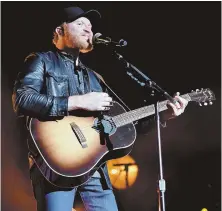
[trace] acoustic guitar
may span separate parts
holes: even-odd
[[[78,116],[66,116],[59,120],[45,121],[41,121],[35,118],[32,118],[29,123],[30,133],[32,140],[40,155],[41,159],[34,160],[37,166],[39,166],[44,162],[50,169],[53,173],[53,176],[47,176],[45,172],[41,171],[48,181],[57,186],[62,187],[76,187],[86,182],[102,164],[108,160],[124,156],[130,152],[136,139],[136,130],[133,122],[151,115],[155,114],[155,109],[154,105],[145,106],[131,111],[126,111],[118,102],[114,102],[112,108],[102,115],[98,116],[86,116],[82,117]],[[204,89],[183,95],[181,96],[189,101],[194,101],[200,103],[213,103],[210,101],[215,100],[214,93],[209,89]],[[163,101],[159,103],[159,111],[167,110],[167,101]]]

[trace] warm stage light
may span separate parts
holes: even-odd
[[[118,174],[118,170],[116,169],[111,169],[110,173],[113,175],[114,174]]]
[[[138,167],[135,161],[131,156],[127,155],[127,156],[120,158],[108,161],[107,163],[108,169],[109,174],[111,182],[114,188],[119,189],[125,189],[133,185],[135,182],[138,175]]]

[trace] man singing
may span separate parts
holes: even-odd
[[[93,35],[92,28],[93,21],[101,17],[100,13],[95,10],[91,10],[84,12],[80,7],[69,7],[61,10],[58,16],[58,20],[54,29],[53,43],[55,47],[52,51],[32,53],[25,60],[24,70],[19,75],[14,87],[13,98],[13,107],[18,116],[22,116],[27,117],[27,125],[30,118],[35,118],[46,121],[53,118],[55,120],[69,115],[74,111],[83,111],[94,112],[108,110],[112,104],[112,98],[104,88],[101,77],[96,73],[82,64],[79,58],[79,53],[86,53],[93,50],[93,46],[92,39]],[[86,210],[91,211],[114,211],[118,210],[115,198],[112,189],[107,170],[106,164],[101,165],[99,169],[83,184],[74,188],[64,188],[53,185],[48,179],[53,177],[53,172],[49,167],[42,159],[38,151],[34,146],[29,145],[30,176],[32,183],[38,211],[72,211],[74,200],[77,190],[83,201]],[[175,104],[169,103],[169,108],[166,112],[167,119],[180,115],[184,110],[188,102],[179,96],[176,96],[178,103]],[[35,160],[41,160],[41,166],[37,166]]]

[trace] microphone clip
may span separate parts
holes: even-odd
[[[118,42],[114,41],[109,37],[107,37],[103,38],[101,33],[96,33],[93,37],[93,44],[102,44],[108,46],[121,47],[125,47],[127,45],[127,41],[126,41],[122,39],[121,38]]]
[[[102,44],[109,45],[112,41],[110,37],[106,37],[105,39],[96,38],[96,39],[95,43],[98,44]]]

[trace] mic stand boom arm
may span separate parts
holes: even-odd
[[[176,100],[171,96],[157,84],[147,76],[143,73],[137,68],[136,67],[125,60],[122,55],[121,55],[115,51],[114,52],[114,53],[118,60],[122,62],[127,70],[127,74],[134,80],[142,86],[146,86],[151,88],[157,91],[166,98],[166,99],[175,104],[176,102]]]
[[[142,86],[145,86],[157,91],[162,95],[168,100],[173,103],[176,103],[176,100],[171,96],[164,90],[147,76],[143,73],[137,68],[136,67],[125,60],[122,55],[121,55],[115,51],[114,50],[114,54],[117,59],[122,62],[127,70],[127,74],[134,80]],[[163,175],[162,154],[161,147],[160,126],[160,118],[159,116],[158,101],[155,105],[155,112],[157,124],[158,147],[159,159],[159,176],[157,194],[158,192],[158,211],[165,211],[165,198],[164,194],[166,189],[166,184]]]

